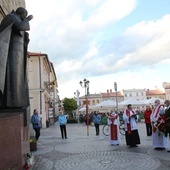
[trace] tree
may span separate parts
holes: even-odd
[[[72,110],[76,110],[78,108],[77,103],[77,101],[75,99],[71,98],[72,99],[68,98],[64,98],[63,103],[64,110],[69,113],[73,112],[72,111]]]

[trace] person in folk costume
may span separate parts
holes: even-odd
[[[160,104],[160,100],[155,100],[155,107],[152,112],[151,117],[152,126],[153,132],[152,134],[153,138],[153,145],[155,149],[165,149],[165,148],[167,144],[167,139],[164,134],[159,133],[158,131],[154,125],[157,121],[161,114],[162,115],[164,114],[164,110],[163,105]]]
[[[119,116],[120,115],[116,114],[112,109],[111,112],[108,118],[109,132],[109,144],[114,145],[119,145],[121,143],[120,139],[119,126],[120,122],[119,121]]]
[[[125,123],[125,137],[127,146],[134,147],[139,147],[136,145],[140,144],[140,137],[139,137],[137,124],[138,118],[139,117],[136,113],[132,108],[132,106],[130,103],[127,107],[127,109],[125,109],[123,115],[123,119]]]

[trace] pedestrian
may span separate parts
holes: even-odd
[[[59,124],[60,125],[61,135],[62,139],[65,139],[63,138],[67,139],[67,134],[66,127],[67,119],[65,115],[64,115],[62,110],[60,110],[60,114],[58,118]]]
[[[109,133],[109,144],[112,145],[119,145],[121,143],[119,129],[120,122],[119,120],[119,116],[116,112],[115,114],[115,111],[111,110],[111,112],[109,116],[108,117]]]
[[[101,116],[100,115],[96,110],[93,115],[93,121],[95,126],[96,136],[99,135],[99,131],[100,131],[99,127],[101,119]]]
[[[140,139],[138,131],[137,122],[139,117],[136,113],[132,108],[132,106],[133,105],[129,104],[127,105],[127,109],[125,109],[123,115],[123,119],[125,123],[125,137],[127,146],[134,147],[138,147],[138,144],[140,144]]]
[[[169,120],[170,116],[170,100],[165,100],[164,104],[165,108],[165,112],[166,118],[168,118]],[[170,152],[170,126],[168,122],[167,127],[168,125],[167,137],[168,135],[166,150],[167,148],[167,152]]]
[[[155,100],[155,107],[152,112],[151,117],[152,126],[153,130],[152,137],[153,135],[153,145],[155,149],[161,150],[165,149],[165,148],[167,144],[167,139],[164,134],[160,133],[159,132],[157,128],[155,126],[157,123],[158,118],[162,115],[164,114],[164,110],[163,105],[160,104],[160,100]]]
[[[151,106],[147,106],[145,111],[144,112],[144,116],[146,127],[147,136],[151,136],[152,134],[152,127],[150,117],[152,113],[152,111],[150,107]]]
[[[31,122],[33,126],[33,128],[35,132],[35,138],[39,145],[41,144],[39,143],[38,140],[40,136],[41,122],[40,115],[39,117],[38,112],[36,108],[33,112],[33,114],[31,118]]]

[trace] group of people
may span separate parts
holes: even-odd
[[[138,144],[140,144],[140,138],[138,133],[137,124],[138,116],[135,111],[132,110],[132,106],[133,105],[129,104],[124,112],[123,116],[123,120],[125,124],[125,132],[126,144],[131,147],[137,147]],[[114,145],[120,145],[121,143],[119,129],[120,121],[119,114],[117,113],[113,110],[110,111],[112,112],[108,115],[107,122],[109,126],[109,144]],[[101,118],[99,113],[95,112],[93,116],[93,121],[95,126],[96,134],[97,135],[99,135],[99,126]]]
[[[168,140],[165,134],[161,133],[155,128],[155,124],[158,119],[160,116],[165,114],[165,110],[166,111],[169,109],[170,112],[170,101],[166,100],[164,104],[160,104],[160,100],[155,100],[154,107],[152,110],[150,106],[147,106],[145,111],[144,113],[144,117],[146,126],[146,130],[147,136],[152,136],[153,142],[153,147],[157,150],[162,150],[168,147],[167,144],[168,144]],[[125,135],[126,145],[130,147],[137,147],[140,143],[140,137],[139,135],[137,123],[139,118],[138,114],[132,109],[132,105],[130,103],[124,111],[123,115],[123,119],[125,127]],[[119,114],[117,114],[113,109],[108,117],[109,133],[109,144],[114,145],[118,145],[121,143],[119,129],[120,121]],[[100,134],[99,133],[99,122],[96,123],[97,117],[101,117],[99,115],[95,113],[94,116],[94,122],[96,130],[96,135]],[[170,152],[170,150],[167,150],[167,152]],[[100,120],[99,118],[98,121]]]
[[[123,119],[125,126],[125,137],[127,146],[132,147],[137,147],[140,143],[140,139],[137,126],[138,116],[134,110],[133,111],[132,106],[130,103],[125,110],[123,114]],[[109,127],[109,144],[114,145],[120,145],[121,143],[120,135],[119,130],[120,121],[119,114],[117,113],[113,110],[111,110],[111,112],[109,116],[108,117],[108,122],[107,120]]]
[[[39,145],[42,145],[38,142],[40,135],[41,124],[41,119],[39,115],[38,116],[38,112],[36,108],[33,112],[33,114],[31,118],[31,122],[34,130],[35,132],[35,138]],[[62,110],[60,110],[60,114],[58,118],[59,124],[60,126],[61,136],[63,140],[64,138],[67,139],[67,134],[66,127],[67,119],[65,115],[64,115]]]
[[[155,100],[155,106],[152,110],[151,107],[147,106],[145,111],[144,113],[144,117],[146,126],[146,130],[147,136],[152,136],[153,138],[153,145],[155,149],[160,149],[158,150],[165,149],[167,146],[167,138],[164,134],[160,134],[158,130],[156,129],[154,125],[160,116],[165,114],[165,109],[170,111],[170,101],[168,100],[165,101],[164,105],[160,104],[160,100]],[[138,114],[132,109],[132,105],[128,104],[126,109],[125,109],[123,114],[123,118],[125,129],[125,135],[126,145],[130,147],[137,147],[140,143],[140,137],[139,135],[137,123],[139,118]],[[117,113],[113,110],[112,109],[110,115],[108,115],[107,122],[109,126],[109,144],[112,145],[120,145],[121,143],[120,135],[119,130],[120,121],[119,114]],[[40,134],[41,122],[37,109],[35,109],[31,121],[33,125],[33,129],[35,130],[35,137],[37,141],[38,141]],[[67,119],[62,110],[60,110],[60,114],[58,118],[61,134],[62,139],[67,139],[67,134],[66,127]],[[101,121],[101,117],[99,113],[95,111],[93,115],[93,120],[95,128],[96,136],[98,136],[100,131],[99,126]]]

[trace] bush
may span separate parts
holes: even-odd
[[[141,119],[144,119],[144,116],[142,112],[138,114],[139,116],[139,117],[138,121],[141,122]]]
[[[102,116],[101,119],[101,120],[100,124],[105,125],[107,124],[107,117],[106,116]]]

